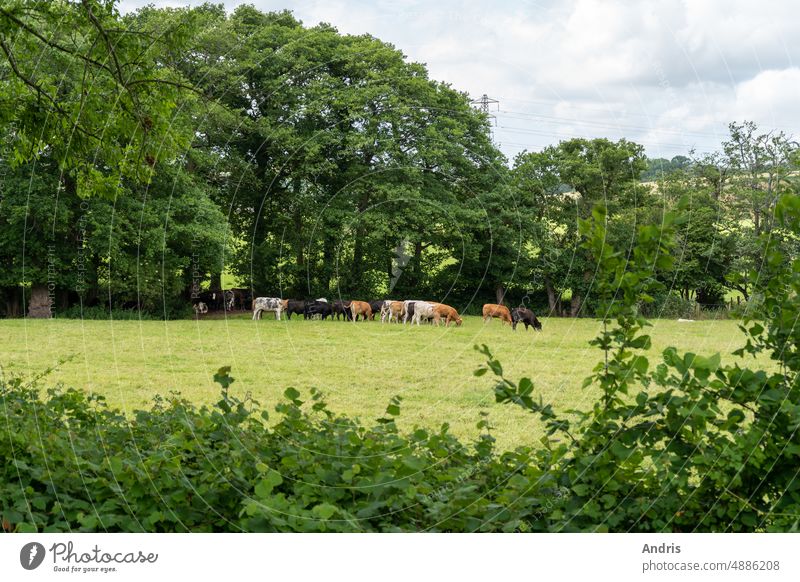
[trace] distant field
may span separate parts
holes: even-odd
[[[270,410],[287,386],[294,386],[306,395],[312,385],[326,392],[331,409],[367,420],[381,416],[390,398],[397,393],[403,397],[401,423],[405,428],[416,424],[435,427],[446,421],[460,437],[474,437],[480,410],[488,411],[501,447],[533,442],[542,434],[536,418],[510,406],[495,405],[489,376],[475,378],[471,372],[483,361],[472,345],[486,343],[501,361],[509,377],[530,376],[542,397],[560,409],[589,407],[597,394],[593,389],[580,390],[581,382],[602,355],[587,344],[599,327],[595,320],[543,319],[544,332],[512,331],[495,320],[485,326],[479,317],[465,317],[462,328],[415,327],[367,322],[275,321],[271,313],[258,323],[250,320],[248,314],[227,319],[192,321],[156,321],[0,320],[0,362],[6,371],[27,374],[39,372],[66,356],[76,356],[53,373],[49,380],[105,394],[110,403],[128,412],[147,405],[154,394],[176,390],[197,403],[215,402],[219,389],[210,379],[217,368],[231,364],[237,393],[249,392]],[[742,338],[735,321],[707,321],[690,323],[656,320],[652,329],[653,347],[651,363],[660,361],[658,353],[671,344],[703,355],[722,351],[723,356],[741,345]]]

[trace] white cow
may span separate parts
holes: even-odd
[[[380,314],[381,316],[381,323],[385,323],[388,317],[388,322],[391,323],[391,304],[394,303],[394,300],[385,300],[381,306]]]
[[[436,313],[433,304],[422,301],[416,301],[414,307],[414,314],[412,324],[415,322],[419,326],[422,319],[428,320],[432,319],[436,319]]]
[[[262,312],[267,311],[275,311],[277,321],[281,319],[281,314],[284,308],[284,304],[283,300],[279,298],[263,297],[258,297],[253,303],[253,320],[261,319]]]
[[[208,312],[208,308],[205,302],[199,302],[193,305],[193,307],[196,315],[205,314]]]

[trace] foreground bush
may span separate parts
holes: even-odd
[[[604,357],[585,383],[599,386],[602,395],[591,410],[560,413],[533,397],[534,385],[527,377],[515,382],[504,377],[502,366],[485,346],[481,350],[488,362],[476,374],[494,373],[496,401],[518,405],[539,416],[548,432],[539,447],[496,452],[487,418],[477,424],[484,431],[475,443],[461,443],[446,428],[399,433],[393,419],[400,413],[400,398],[391,401],[384,417],[369,425],[330,412],[318,391],[305,403],[296,389],[288,388],[272,422],[256,401],[231,396],[229,369],[222,368],[214,378],[221,386],[221,397],[214,407],[197,407],[174,394],[129,419],[107,407],[101,397],[74,390],[49,390],[43,397],[36,384],[14,378],[1,386],[3,425],[0,436],[0,510],[5,531],[794,531],[800,522],[800,327],[800,260],[768,244],[762,273],[761,304],[741,326],[747,340],[738,355],[768,353],[776,363],[773,371],[723,364],[719,354],[705,357],[668,348],[654,369],[645,355],[651,343],[639,306],[662,289],[652,272],[669,268],[671,231],[677,227],[676,216],[666,215],[663,225],[641,227],[634,251],[625,254],[606,245],[604,212],[598,210],[582,227],[599,268],[594,287],[603,315],[603,329],[594,341]],[[800,198],[788,195],[777,207],[783,230],[772,232],[770,240],[800,233]]]
[[[275,407],[280,418],[271,428],[264,421],[268,416],[253,400],[238,400],[229,394],[230,378],[224,368],[215,378],[223,385],[221,400],[212,408],[194,406],[177,395],[157,401],[149,411],[138,411],[132,421],[105,405],[102,398],[74,390],[49,390],[43,398],[35,386],[14,378],[2,386],[4,427],[0,434],[0,455],[8,461],[0,465],[0,507],[5,531],[304,531],[515,530],[523,519],[532,519],[539,530],[552,526],[545,512],[534,520],[544,503],[560,504],[561,491],[547,478],[530,490],[542,475],[536,455],[527,450],[495,455],[488,432],[472,447],[461,443],[443,427],[433,433],[420,428],[407,436],[399,433],[392,418],[399,412],[398,401],[390,403],[386,416],[369,427],[330,412],[317,391],[305,405],[295,389],[286,390],[286,401]]]

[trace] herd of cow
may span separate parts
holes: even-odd
[[[324,298],[309,301],[277,298],[273,297],[259,297],[252,301],[253,320],[260,320],[263,312],[274,312],[278,321],[284,313],[289,320],[292,315],[302,315],[305,319],[320,318],[324,320],[328,317],[353,321],[374,320],[379,313],[381,322],[388,323],[392,321],[419,325],[423,322],[430,322],[437,326],[443,322],[448,327],[452,323],[459,327],[463,321],[456,309],[448,305],[430,301],[410,300],[350,301],[338,300],[331,302]],[[496,318],[511,325],[515,331],[518,323],[524,324],[526,331],[529,326],[541,331],[542,325],[531,310],[523,307],[511,308],[497,304],[484,304],[483,309],[483,320],[487,321]]]

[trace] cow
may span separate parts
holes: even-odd
[[[281,313],[284,308],[284,302],[281,298],[265,297],[258,297],[253,302],[253,320],[260,320],[263,311],[271,311],[275,312],[277,321],[281,319]]]
[[[402,315],[404,324],[408,321],[412,321],[415,312],[414,307],[417,300],[403,300],[403,310]]]
[[[533,327],[535,331],[539,331],[542,329],[542,325],[530,309],[519,307],[520,308],[515,308],[511,311],[512,323],[512,328],[515,332],[517,324],[521,322],[524,323],[526,332],[529,326]]]
[[[424,320],[436,319],[437,316],[434,305],[428,302],[420,301],[416,301],[414,304],[414,313],[412,323],[416,323],[419,327],[421,320],[426,319]]]
[[[402,301],[387,301],[382,309],[381,316],[382,323],[386,319],[390,324],[393,318],[398,323],[399,323],[403,314],[404,304]]]
[[[377,314],[381,313],[383,307],[385,303],[385,300],[380,300],[378,301],[370,301],[369,303],[371,311],[370,319],[373,320]]]
[[[503,323],[512,324],[512,318],[509,310],[507,306],[496,304],[484,304],[482,309],[483,321],[486,322],[496,317],[500,319]]]
[[[209,310],[215,311],[223,308],[223,300],[221,291],[213,291],[207,290],[200,293],[196,298],[199,301],[205,303]]]
[[[455,323],[457,327],[461,326],[462,320],[457,312],[453,307],[443,304],[434,304],[434,310],[435,314],[434,321],[437,326],[442,318],[445,320],[445,324],[448,328],[451,322]]]
[[[287,319],[291,319],[291,315],[295,314],[298,315],[304,315],[306,302],[301,300],[290,299],[285,301],[284,309],[287,315]]]
[[[250,289],[240,288],[233,288],[228,291],[233,294],[233,301],[231,305],[231,310],[237,309],[242,310],[246,310],[248,305],[250,305],[252,301],[252,294]]]
[[[366,321],[367,319],[371,318],[372,314],[372,310],[368,302],[360,301],[352,301],[350,308],[352,316],[354,322],[358,320],[359,314],[362,318],[362,321]]]
[[[339,320],[339,315],[343,316],[345,320],[350,320],[352,315],[350,309],[351,302],[343,300],[335,300],[332,305],[333,312],[332,317],[336,317],[337,320]]]
[[[305,302],[304,311],[304,319],[310,319],[319,316],[324,320],[329,316],[333,317],[333,307],[326,300],[318,299],[317,300]]]
[[[194,311],[196,315],[205,314],[208,312],[208,308],[206,304],[202,301],[195,303],[193,306]]]
[[[231,290],[224,290],[221,295],[222,299],[223,307],[225,311],[232,311],[234,307],[235,303],[235,293]]]

